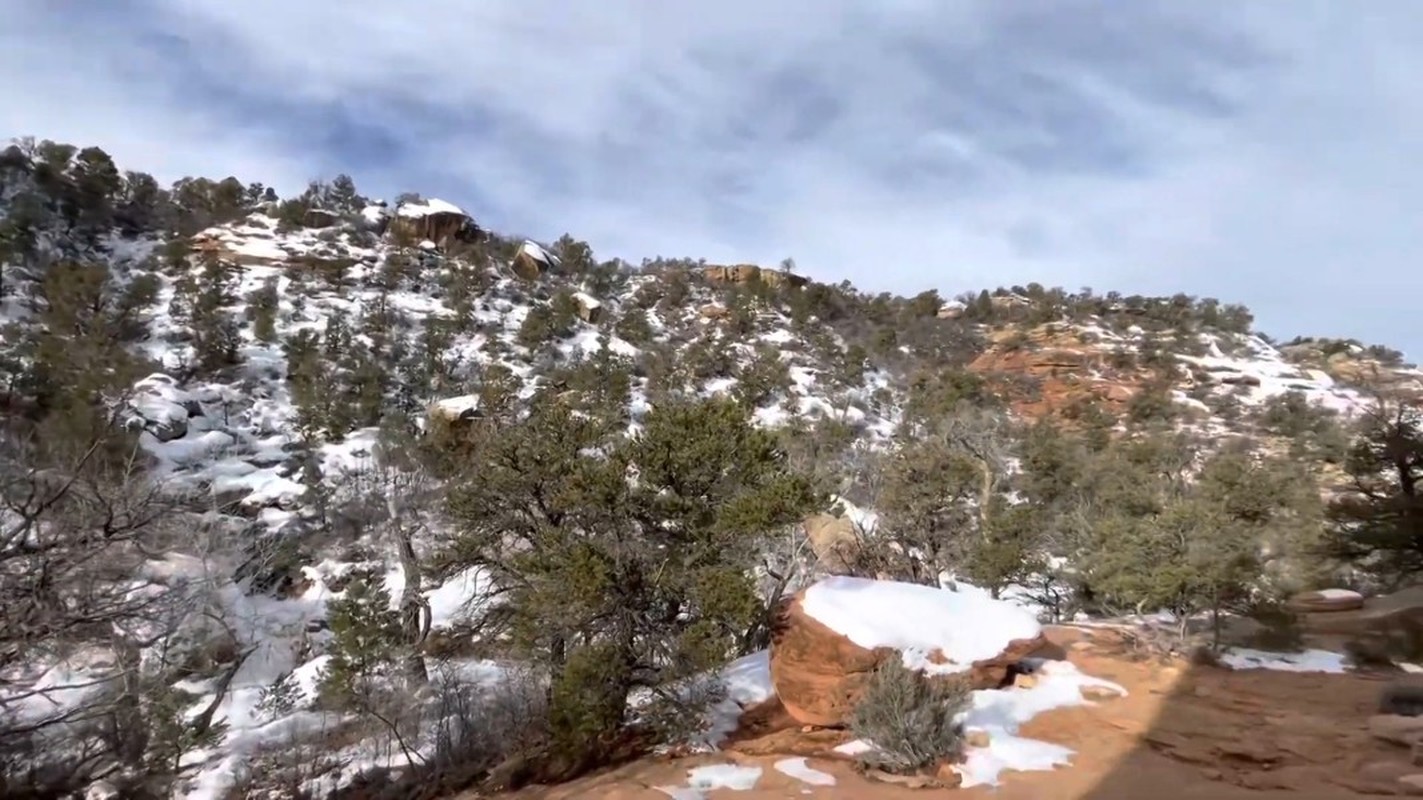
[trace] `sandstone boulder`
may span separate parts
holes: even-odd
[[[831,574],[849,574],[858,560],[862,543],[852,521],[848,518],[821,513],[805,518],[803,526],[820,569]]]
[[[601,321],[603,309],[601,302],[592,296],[582,292],[577,292],[573,296],[579,318],[590,324],[596,324]]]
[[[511,263],[511,269],[515,275],[524,280],[531,281],[537,280],[558,262],[557,258],[532,241],[525,241],[516,253]]]
[[[304,212],[302,220],[302,225],[307,228],[324,228],[332,226],[338,223],[340,219],[339,215],[332,211],[318,208],[309,208]]]
[[[788,714],[800,724],[824,727],[844,726],[872,672],[887,658],[898,658],[926,672],[932,679],[965,680],[975,689],[995,688],[1007,683],[1012,667],[1041,647],[1046,641],[1035,619],[1019,608],[972,593],[885,581],[839,576],[825,579],[788,599],[778,609],[772,636],[770,667],[772,683]]]
[[[390,231],[415,241],[428,240],[443,249],[453,242],[473,242],[484,238],[484,233],[470,216],[457,206],[442,200],[433,199],[426,201],[405,202],[399,205],[389,226]]]
[[[1300,613],[1314,613],[1348,611],[1358,610],[1364,608],[1364,597],[1357,592],[1341,589],[1325,589],[1295,594],[1287,602],[1287,606],[1290,610]]]

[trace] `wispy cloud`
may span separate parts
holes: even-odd
[[[1416,144],[1423,134],[1423,97],[1412,86],[1423,63],[1423,10],[1404,0],[1264,4],[1026,0],[972,2],[807,0],[701,2],[505,0],[468,2],[119,0],[104,4],[17,4],[0,29],[0,131],[100,144],[122,161],[163,175],[234,174],[294,191],[309,178],[347,171],[367,190],[389,195],[407,189],[453,198],[494,228],[550,239],[565,231],[590,241],[602,256],[688,255],[772,263],[790,254],[812,275],[869,289],[945,291],[1027,282],[1157,293],[1182,291],[1248,303],[1271,332],[1353,335],[1423,353],[1415,297],[1423,295],[1423,230],[1414,220],[1423,190]]]

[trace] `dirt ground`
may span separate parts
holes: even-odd
[[[1063,629],[1053,635],[1063,654],[1084,672],[1123,684],[1129,696],[1045,713],[1024,726],[1021,734],[1074,749],[1071,765],[1049,772],[1004,772],[1001,786],[964,789],[912,789],[871,781],[856,773],[846,760],[825,756],[845,735],[838,732],[803,733],[771,708],[758,709],[746,720],[755,724],[726,753],[678,759],[648,759],[557,787],[530,787],[506,797],[528,800],[665,800],[667,795],[653,787],[685,785],[687,769],[704,764],[737,763],[764,767],[758,785],[749,791],[712,790],[707,797],[746,800],[785,798],[877,800],[947,796],[1004,800],[1275,800],[1318,800],[1407,795],[1409,787],[1398,778],[1423,772],[1406,749],[1376,741],[1367,733],[1367,719],[1376,709],[1380,689],[1401,676],[1391,673],[1334,675],[1256,670],[1237,671],[1141,657],[1106,635]],[[808,755],[810,766],[836,776],[836,786],[808,786],[775,770],[771,764],[787,755]]]

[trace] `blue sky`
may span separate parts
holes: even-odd
[[[602,0],[583,4],[559,0],[113,0],[103,3],[0,2],[0,135],[30,135],[104,147],[124,165],[171,179],[187,174],[260,180],[291,193],[311,179],[348,171],[369,195],[411,190],[455,201],[494,229],[551,240],[566,231],[590,242],[600,257],[689,256],[770,264],[792,255],[806,274],[871,290],[956,292],[1023,282],[1143,293],[1188,293],[1248,304],[1269,333],[1353,336],[1423,355],[1420,201],[1423,197],[1422,5],[1409,0],[1205,2],[1082,0]]]

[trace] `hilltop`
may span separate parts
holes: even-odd
[[[602,260],[571,234],[547,242],[499,234],[453,203],[410,193],[388,201],[365,197],[345,175],[285,199],[259,183],[187,177],[167,189],[145,173],[123,171],[99,149],[24,140],[0,152],[0,368],[6,410],[0,640],[0,769],[35,795],[146,776],[148,791],[215,798],[225,792],[342,791],[389,769],[475,784],[518,749],[576,751],[567,775],[596,766],[585,751],[652,734],[679,742],[704,708],[678,690],[769,644],[777,604],[829,572],[933,584],[973,584],[1055,622],[1162,610],[1182,625],[1195,615],[1270,615],[1297,591],[1345,585],[1366,592],[1393,588],[1423,554],[1412,481],[1423,468],[1416,417],[1423,373],[1389,347],[1307,336],[1281,343],[1253,329],[1249,310],[1208,298],[1102,295],[1029,285],[900,297],[821,282],[796,268],[654,257],[637,264]],[[489,738],[463,739],[476,721]]]

